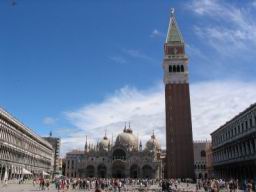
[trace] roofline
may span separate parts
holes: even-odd
[[[12,115],[4,109],[1,106],[0,108],[0,115],[1,115],[7,119],[11,121],[11,123],[12,123],[18,127],[19,127],[25,131],[26,132],[32,137],[40,143],[45,146],[51,149],[51,150],[53,149],[50,143],[37,134],[30,128],[25,125]]]
[[[240,112],[228,121],[222,125],[210,134],[211,136],[222,129],[227,125],[234,121],[235,120],[239,117],[251,110],[252,108],[256,107],[256,103],[254,103],[252,104],[244,110],[241,112]]]

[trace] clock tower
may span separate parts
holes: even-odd
[[[194,168],[193,145],[192,128],[189,83],[189,79],[188,58],[185,53],[185,44],[183,38],[176,21],[174,10],[172,10],[166,40],[164,46],[164,56],[163,65],[164,73],[165,95],[166,121],[166,168],[167,178],[194,178]]]

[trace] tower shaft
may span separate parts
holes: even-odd
[[[194,168],[193,145],[191,113],[190,100],[189,86],[188,71],[188,59],[185,53],[185,47],[183,38],[176,22],[174,14],[172,14],[170,21],[168,32],[164,48],[165,55],[163,64],[164,70],[165,96],[166,118],[166,148],[167,152],[166,157],[166,172],[168,178],[194,178]]]

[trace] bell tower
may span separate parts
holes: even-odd
[[[166,148],[167,152],[166,157],[166,168],[167,178],[194,178],[194,168],[193,145],[192,129],[190,100],[188,71],[188,58],[185,53],[185,44],[181,33],[177,24],[173,8],[172,10],[168,30],[166,40],[164,46],[164,56],[163,65],[164,73],[165,95],[166,121]]]

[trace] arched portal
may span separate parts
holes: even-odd
[[[86,176],[89,177],[94,177],[95,175],[95,170],[94,166],[90,165],[86,167]]]
[[[1,174],[0,180],[3,180],[4,178],[5,173],[6,169],[6,167],[4,166],[2,166],[2,171],[1,169],[2,176]]]
[[[138,165],[135,164],[131,166],[130,169],[130,178],[138,178],[139,176],[139,170],[140,172],[139,168],[140,169]]]
[[[97,169],[97,174],[99,178],[106,178],[107,173],[107,169],[105,165],[104,164],[100,164]]]
[[[120,149],[116,149],[113,153],[113,160],[126,160],[126,154],[124,150]]]
[[[124,178],[125,176],[125,163],[119,160],[117,160],[113,162],[112,169],[112,177],[115,178]]]
[[[153,171],[152,167],[148,165],[144,165],[142,169],[142,172],[143,178],[153,178]]]

